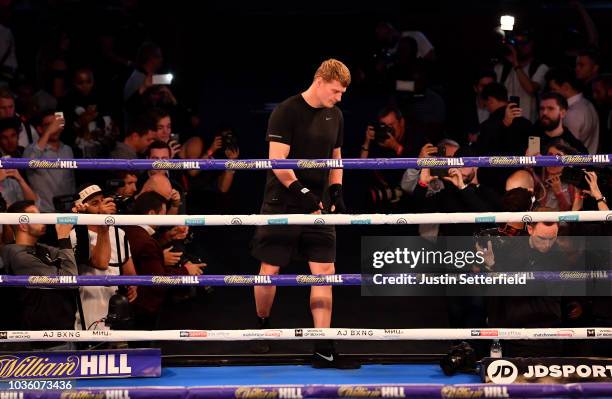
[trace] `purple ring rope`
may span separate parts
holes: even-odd
[[[350,274],[338,274],[336,275],[277,275],[271,276],[249,275],[212,275],[190,276],[152,276],[148,275],[130,276],[96,276],[90,275],[68,276],[54,276],[0,275],[0,286],[61,286],[65,287],[88,286],[110,286],[123,285],[146,286],[253,286],[260,285],[289,286],[357,286],[363,284],[372,285],[372,275]],[[595,281],[612,281],[612,273],[605,271],[586,271],[557,271],[525,272],[528,280],[537,281],[565,282],[570,281],[582,282]],[[420,276],[424,274],[428,275],[432,273],[405,273],[404,275]],[[472,275],[488,275],[493,276],[497,273],[468,273]],[[401,276],[398,274],[385,274],[385,276],[393,277]]]
[[[103,397],[129,397],[133,399],[147,398],[182,399],[268,398],[331,398],[354,397],[411,397],[432,398],[477,397],[547,398],[554,397],[609,397],[612,393],[612,383],[577,383],[575,384],[518,384],[506,385],[484,384],[468,384],[446,385],[442,384],[340,385],[299,385],[277,386],[232,386],[210,387],[175,387],[109,388],[99,388],[79,389],[71,391],[48,390],[36,391],[29,390],[19,392],[24,399],[50,399],[92,397],[99,394]],[[15,394],[15,391],[0,391],[0,395],[7,393]]]
[[[103,170],[149,170],[153,169],[168,170],[254,170],[281,169],[389,169],[466,167],[470,166],[481,167],[514,167],[537,166],[567,166],[574,165],[579,166],[596,165],[603,166],[612,164],[609,154],[591,155],[539,156],[535,157],[517,156],[490,156],[455,158],[399,158],[387,159],[383,158],[365,159],[323,159],[309,160],[287,159],[278,160],[260,159],[226,160],[205,160],[201,159],[189,160],[146,160],[142,159],[132,160],[97,159],[48,159],[6,158],[0,160],[0,169],[80,169]]]

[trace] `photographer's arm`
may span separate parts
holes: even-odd
[[[531,80],[531,78],[525,73],[523,69],[519,67],[515,67],[515,69],[519,82],[521,86],[525,91],[531,95],[535,95],[540,89],[540,84]]]
[[[109,226],[97,226],[97,239],[96,243],[92,248],[90,260],[91,260],[91,266],[97,269],[102,270],[107,270],[110,261],[111,255],[111,246],[110,241]]]
[[[230,189],[233,182],[235,171],[233,170],[226,170],[219,176],[218,181],[218,190],[222,193],[227,193]],[[239,148],[233,149],[229,149],[229,148],[225,150],[226,159],[234,160],[239,157]]]

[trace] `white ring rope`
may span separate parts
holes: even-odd
[[[472,213],[369,214],[325,214],[321,215],[307,214],[199,215],[111,215],[89,214],[31,213],[26,214],[8,213],[0,213],[0,218],[3,224],[62,224],[95,225],[153,225],[176,226],[180,225],[195,226],[263,225],[347,225],[370,224],[374,225],[468,223],[544,222],[579,222],[612,221],[612,211],[578,211],[576,212],[506,212]]]
[[[3,332],[3,342],[56,341],[84,342],[93,341],[97,342],[132,341],[239,341],[262,340],[320,340],[318,339],[384,341],[399,340],[465,340],[469,339],[488,340],[494,339],[505,340],[577,339],[612,339],[612,328],[593,328],[542,328],[520,329],[505,328],[463,329],[379,329],[333,328],[275,329],[219,330],[170,330],[148,331],[126,330],[54,330],[32,331],[11,331]]]

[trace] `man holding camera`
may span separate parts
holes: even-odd
[[[380,111],[376,122],[371,123],[367,128],[364,142],[361,148],[360,158],[393,158],[405,156],[407,147],[406,122],[399,108],[392,106],[387,106]],[[401,170],[373,170],[369,189],[374,211],[383,212],[391,212],[395,209],[393,204],[397,204],[402,193],[399,188],[402,176]]]
[[[350,83],[351,77],[348,68],[338,60],[328,59],[320,65],[309,88],[302,93],[289,98],[276,107],[269,119],[267,133],[270,159],[315,159],[328,158],[341,159],[344,121],[342,111],[336,106]],[[261,214],[311,213],[320,214],[324,211],[335,213],[346,212],[342,195],[342,169],[319,169],[295,170],[276,169],[268,172]],[[253,240],[252,255],[261,261],[259,275],[277,275],[280,269],[290,263],[294,252],[304,255],[313,274],[335,274],[336,233],[333,226],[293,226],[258,226]],[[312,286],[310,304],[315,328],[326,328],[331,326],[332,304],[332,286]],[[276,290],[275,286],[255,286],[254,291],[259,328],[267,328]],[[338,357],[330,343],[324,347],[319,342],[314,354],[313,367],[329,367],[354,368],[358,365],[352,365]],[[328,194],[329,202],[325,208],[322,203],[324,194]],[[263,346],[258,350],[262,352],[270,349]]]
[[[25,148],[23,158],[46,159],[73,159],[74,157],[71,147],[64,144],[60,139],[65,123],[63,116],[52,112],[46,112],[36,124],[36,128],[40,135],[39,140],[31,144]],[[40,212],[54,212],[55,208],[53,202],[53,197],[73,194],[76,190],[74,172],[70,169],[51,169],[40,168],[36,169],[28,169],[26,173],[28,180],[33,191],[37,193],[40,199]]]
[[[130,248],[124,231],[117,227],[105,225],[93,225],[89,226],[77,226],[71,231],[70,236],[72,245],[75,250],[80,275],[114,276],[123,274],[135,275],[135,268],[130,256]],[[109,329],[101,322],[108,315],[109,300],[120,289],[116,286],[88,286],[79,288],[83,308],[84,320],[77,314],[76,326],[77,330],[84,325],[87,330],[96,324],[95,329]],[[74,211],[79,213],[112,215],[116,213],[116,205],[111,197],[105,197],[98,185],[86,184],[78,193],[79,198],[75,203]],[[136,286],[131,286],[126,290],[127,297],[130,302],[136,300]]]
[[[124,229],[126,233],[131,247],[134,265],[138,275],[154,275],[158,276],[171,275],[200,275],[205,264],[188,261],[178,263],[177,259],[171,262],[166,256],[160,244],[153,236],[158,226],[145,224],[136,226],[125,226]],[[155,329],[160,308],[165,299],[167,289],[160,287],[141,287],[137,298],[134,303],[136,328],[147,330]],[[147,191],[138,196],[133,206],[132,213],[138,215],[165,215],[167,199],[155,191]]]
[[[69,236],[73,226],[68,224],[61,224],[55,225],[58,239],[58,248],[39,243],[39,239],[45,235],[46,226],[42,224],[20,224],[12,226],[15,236],[15,243],[6,245],[1,252],[6,271],[13,275],[54,276],[76,276],[78,272],[74,253]],[[18,322],[22,330],[74,330],[75,317],[78,295],[76,290],[72,288],[65,289],[29,287],[17,289],[19,293],[10,306],[20,307],[17,313],[19,318]],[[33,201],[17,201],[9,207],[8,213],[40,213]]]

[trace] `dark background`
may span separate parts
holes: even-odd
[[[95,61],[94,38],[102,31],[111,31],[117,39],[118,52],[132,59],[138,45],[146,39],[162,45],[167,70],[175,75],[173,89],[179,101],[196,109],[202,120],[202,136],[209,137],[221,126],[232,126],[239,138],[241,158],[264,158],[267,152],[264,134],[271,103],[276,103],[307,88],[315,70],[322,60],[333,56],[342,60],[352,69],[371,55],[374,28],[379,21],[390,21],[400,30],[421,30],[434,45],[438,58],[436,76],[448,105],[470,90],[470,74],[493,55],[495,44],[493,32],[502,14],[514,14],[519,25],[534,28],[541,58],[552,62],[567,29],[582,29],[580,19],[564,1],[394,1],[380,0],[369,2],[312,0],[307,2],[267,1],[250,2],[219,0],[142,1],[128,14],[121,12],[121,5],[138,2],[80,1],[57,1],[45,2],[15,2],[12,13],[12,28],[17,42],[20,65],[32,75],[36,48],[52,29],[62,26],[69,32],[73,46]],[[381,328],[447,327],[446,306],[448,299],[431,297],[379,298],[361,297],[359,287],[334,288],[334,327]],[[255,310],[252,288],[214,288],[212,293],[199,292],[196,298],[178,303],[169,303],[162,313],[160,328],[238,329],[255,327]],[[249,254],[248,249],[253,229],[248,227],[197,227],[192,250],[209,263],[208,274],[257,274],[258,264]],[[350,86],[340,106],[345,114],[345,135],[344,158],[357,157],[367,122],[375,116],[383,99],[361,92],[358,86]],[[360,236],[416,234],[413,226],[338,226],[337,273],[359,273]],[[311,327],[307,287],[279,287],[272,318],[274,328]],[[234,182],[231,213],[258,213],[265,178],[263,172],[239,171]],[[342,351],[353,353],[429,353],[446,351],[447,343],[356,344],[346,341],[339,346]],[[249,353],[247,343],[163,343],[164,353],[203,354]],[[598,28],[603,54],[608,56],[612,2],[585,2]],[[346,201],[350,211],[363,210],[362,171],[345,171]],[[275,353],[307,353],[308,345],[295,343],[278,343],[272,347]],[[284,273],[308,273],[304,262],[295,262]]]

